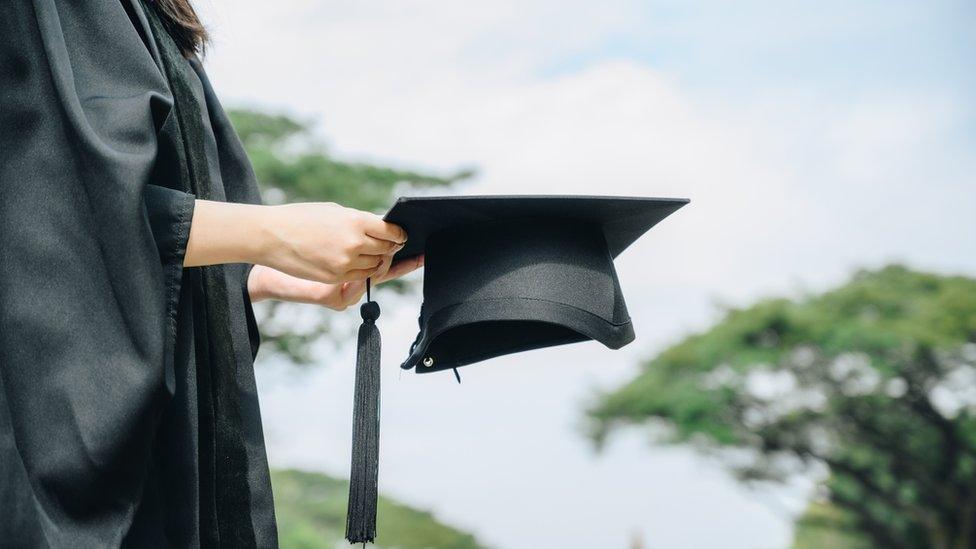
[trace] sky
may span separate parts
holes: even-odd
[[[815,292],[842,283],[853,271],[897,261],[935,272],[976,274],[976,5],[963,1],[758,1],[500,0],[489,2],[416,0],[330,1],[197,0],[197,4],[215,39],[205,63],[223,104],[284,112],[315,122],[318,136],[336,156],[443,173],[474,166],[480,175],[456,193],[608,194],[691,198],[692,203],[654,229],[618,259],[618,270],[638,339],[615,353],[593,342],[517,355],[462,369],[462,385],[450,374],[419,376],[397,369],[415,335],[419,297],[384,297],[381,327],[385,341],[380,489],[474,533],[484,542],[499,549],[625,547],[637,536],[650,548],[715,547],[772,548],[789,546],[792,518],[803,509],[813,481],[807,478],[777,489],[748,489],[736,483],[717,462],[685,448],[657,446],[645,431],[623,431],[599,454],[581,434],[582,410],[595,393],[628,380],[643,359],[719,319],[723,306],[746,305],[759,297]],[[271,464],[347,474],[350,442],[353,349],[321,347],[321,366],[303,375],[274,363],[258,369]],[[355,322],[356,311],[342,314],[342,321]]]

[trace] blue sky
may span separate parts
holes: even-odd
[[[640,2],[629,0],[499,0],[489,3],[426,0],[322,1],[201,0],[201,10],[216,39],[206,64],[224,104],[259,106],[315,119],[321,137],[337,155],[437,171],[477,165],[480,177],[457,192],[689,196],[693,202],[622,255],[617,266],[639,340],[616,353],[592,343],[529,353],[466,368],[461,387],[451,377],[401,375],[396,366],[415,335],[417,298],[384,298],[383,490],[475,532],[494,547],[623,547],[637,534],[650,547],[784,547],[790,539],[792,516],[803,509],[814,479],[800,479],[792,486],[759,492],[741,488],[716,463],[687,449],[655,447],[643,430],[626,431],[598,456],[579,434],[580,409],[595,391],[628,380],[640,360],[719,317],[717,303],[745,304],[759,297],[816,291],[841,282],[855,270],[899,260],[923,269],[976,274],[976,7],[970,2]],[[344,474],[348,465],[352,350],[321,348],[323,367],[298,377],[272,365],[259,371],[271,462]],[[354,324],[355,311],[341,318]]]
[[[972,54],[976,39],[971,30],[976,22],[976,8],[969,2],[840,1],[808,2],[790,1],[772,2],[745,1],[741,2],[647,2],[640,6],[632,27],[606,37],[590,50],[553,60],[549,70],[578,70],[585,64],[615,57],[632,59],[681,76],[686,84],[700,86],[736,87],[751,90],[760,85],[793,85],[804,83],[843,89],[893,85],[897,87],[957,86],[972,92],[974,62]]]

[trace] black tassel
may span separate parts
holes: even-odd
[[[380,314],[380,306],[370,298],[370,281],[367,279],[367,302],[360,307],[363,322],[359,328],[354,402],[352,458],[347,516],[346,539],[352,543],[373,542],[376,532],[376,518],[378,491],[378,470],[380,371],[381,340],[379,331],[375,323]]]

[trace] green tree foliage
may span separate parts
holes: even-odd
[[[807,509],[802,517],[797,521],[792,548],[797,549],[869,549],[873,546],[858,532],[856,521],[852,520],[851,516],[834,506],[826,503],[813,503]]]
[[[617,390],[600,396],[588,411],[594,440],[599,444],[616,425],[650,422],[661,426],[665,442],[695,442],[707,449],[735,449],[721,453],[741,479],[779,481],[795,473],[826,468],[824,488],[828,501],[865,537],[881,547],[973,547],[976,539],[976,279],[935,275],[892,266],[880,270],[860,273],[842,287],[814,297],[764,300],[748,308],[730,311],[709,331],[688,337],[645,363],[637,377]]]
[[[447,186],[472,176],[474,172],[466,170],[447,176],[439,176],[339,160],[332,157],[314,137],[311,125],[287,116],[236,109],[228,113],[248,153],[263,192],[270,202],[324,201],[368,211],[383,211],[392,205],[395,191],[402,189],[414,189]]]
[[[329,549],[344,546],[345,518],[349,483],[322,474],[290,470],[277,470],[272,473],[276,512],[282,549]],[[381,496],[378,505],[378,529],[375,547],[405,549],[478,549],[482,547],[473,536],[440,523],[430,513],[414,509]]]
[[[232,109],[229,115],[252,163],[266,203],[301,202],[335,202],[346,206],[368,211],[382,212],[392,205],[397,194],[451,185],[473,176],[473,171],[467,169],[445,177],[334,159],[315,138],[310,124],[288,116],[263,113],[251,110]],[[295,315],[295,305],[271,303],[262,308],[260,321],[264,347],[297,364],[309,363],[312,359],[310,345],[333,329],[325,317],[306,324],[301,330],[291,320]],[[383,286],[402,291],[404,286],[395,282]]]

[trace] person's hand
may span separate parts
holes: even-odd
[[[332,203],[303,203],[269,207],[265,207],[262,225],[269,236],[261,247],[259,261],[253,261],[302,279],[331,284],[363,280],[383,273],[390,268],[389,261],[393,254],[400,250],[408,237],[401,227],[384,221],[377,215],[345,207]]]
[[[185,267],[231,263],[248,263],[264,265],[299,278],[329,284],[363,280],[387,272],[390,257],[402,248],[407,236],[399,226],[384,221],[377,215],[329,203],[306,203],[277,206],[250,205],[196,200],[184,262]]]
[[[248,292],[253,303],[268,299],[272,299],[320,305],[334,310],[341,311],[360,301],[365,291],[365,280],[359,280],[337,283],[321,283],[298,278],[266,266],[256,265],[251,270],[248,280]],[[424,255],[398,261],[390,266],[390,255],[384,261],[385,268],[371,278],[371,283],[375,285],[401,277],[423,266]]]

